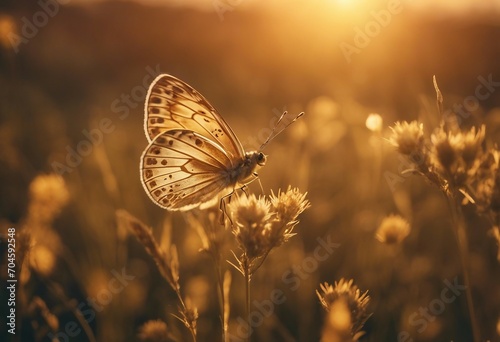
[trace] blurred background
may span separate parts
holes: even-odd
[[[149,201],[139,179],[139,159],[147,144],[143,128],[145,92],[156,74],[169,73],[192,85],[214,105],[237,134],[247,151],[259,147],[284,109],[295,115],[304,110],[305,116],[269,144],[265,151],[269,162],[259,173],[265,195],[291,185],[307,193],[312,206],[304,213],[291,241],[273,252],[252,280],[253,299],[265,300],[274,289],[282,289],[287,299],[253,332],[251,341],[319,341],[325,316],[315,292],[320,283],[352,278],[361,291],[369,290],[371,319],[365,324],[363,341],[411,341],[397,336],[406,331],[413,341],[473,341],[464,294],[448,304],[421,329],[411,316],[440,296],[446,281],[461,280],[461,268],[446,201],[439,191],[416,175],[391,182],[407,166],[385,139],[396,120],[420,120],[428,135],[440,124],[432,78],[435,74],[447,108],[462,116],[463,129],[485,123],[487,139],[492,144],[500,142],[500,62],[500,1],[422,1],[305,0],[260,2],[251,0],[35,1],[3,0],[0,5],[0,223],[2,235],[11,227],[31,233],[32,242],[18,295],[18,341],[49,341],[49,332],[63,331],[67,324],[76,321],[78,307],[97,341],[135,341],[141,324],[159,318],[180,341],[190,339],[183,325],[173,317],[179,303],[142,246],[117,225],[115,210],[123,208],[153,228],[155,236],[178,245],[182,292],[190,296],[199,310],[198,341],[219,341],[221,332],[212,261],[200,252],[201,240],[182,214],[167,212]],[[483,340],[500,341],[500,282],[496,241],[488,233],[489,223],[465,206],[471,255],[470,265],[473,296]],[[293,289],[281,277],[314,253],[320,237],[340,244],[331,256],[301,278],[298,287]],[[373,237],[382,219],[390,214],[399,214],[411,223],[411,234],[398,246],[386,246]],[[230,332],[236,332],[236,319],[245,313],[241,275],[229,267],[233,273]],[[119,291],[110,295],[109,282],[123,272],[128,275]],[[378,113],[383,121],[370,130],[365,121],[370,113]],[[89,334],[82,332],[68,340],[87,342]],[[6,245],[2,239],[2,266],[5,262]],[[255,183],[249,190],[259,195],[260,187]],[[45,176],[61,173],[62,179]],[[2,302],[2,318],[8,310]],[[98,300],[92,307],[89,298]]]

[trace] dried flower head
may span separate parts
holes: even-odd
[[[170,338],[166,322],[159,320],[150,320],[145,323],[139,328],[138,339],[142,342],[163,342],[174,341]]]
[[[394,126],[395,127],[391,127],[392,133],[391,137],[389,138],[389,142],[398,149],[401,154],[408,155],[420,154],[424,146],[424,137],[423,124],[416,121],[413,121],[409,123],[405,121],[402,122],[396,122]]]
[[[279,191],[277,195],[272,193],[269,200],[264,197],[257,197],[254,195],[243,195],[231,202],[228,206],[229,213],[233,227],[233,231],[239,246],[243,253],[239,269],[248,268],[242,264],[249,266],[258,258],[265,258],[272,249],[281,245],[294,235],[292,231],[294,227],[298,222],[298,216],[306,209],[310,206],[305,194],[302,194],[299,190],[289,187],[285,192]]]
[[[476,170],[472,179],[472,186],[474,193],[476,207],[480,213],[491,215],[493,220],[497,224],[499,224],[500,212],[500,151],[496,149],[491,149],[481,156],[481,157]]]
[[[410,231],[410,225],[405,219],[398,215],[389,215],[383,219],[376,232],[376,239],[379,241],[390,245],[399,243],[405,239],[409,235]]]
[[[233,225],[233,232],[240,247],[250,259],[262,256],[266,251],[268,247],[268,242],[267,238],[269,227],[269,223],[272,215],[270,211],[270,205],[269,201],[262,197],[257,198],[254,194],[247,196],[241,196],[229,204],[228,207]]]
[[[317,290],[316,293],[323,307],[327,312],[331,311],[334,304],[340,299],[345,300],[349,309],[351,316],[351,325],[350,329],[352,338],[359,338],[362,334],[361,329],[370,316],[371,314],[368,313],[367,308],[370,298],[367,293],[368,291],[361,293],[357,286],[353,284],[353,280],[346,281],[343,277],[339,282],[335,282],[333,286],[327,283],[321,284],[320,285],[321,292]]]
[[[290,185],[285,193],[279,190],[277,196],[272,192],[271,197],[270,195],[271,208],[275,215],[275,220],[280,221],[291,223],[295,223],[298,216],[305,210],[311,206],[308,200],[306,200],[307,193],[302,194],[296,187],[292,189]]]
[[[462,157],[465,162],[467,166],[471,167],[481,154],[482,154],[483,150],[482,145],[485,138],[485,125],[483,125],[476,131],[476,127],[472,127],[470,131],[465,133],[460,133],[462,142]]]
[[[454,136],[445,132],[443,127],[442,127],[431,136],[431,141],[434,147],[433,154],[437,163],[434,163],[439,167],[450,173],[454,172],[456,168],[455,163],[457,162],[459,147],[457,144],[457,139],[454,139]]]
[[[333,303],[332,303],[331,307],[324,324],[322,333],[321,342],[352,342],[353,340],[351,333],[351,315],[348,304],[345,298],[340,298]]]
[[[274,214],[273,219],[271,223],[270,236],[269,236],[271,243],[275,248],[285,243],[290,238],[294,236],[293,229],[298,222],[297,217],[303,212],[310,207],[310,202],[306,199],[307,193],[302,194],[297,188],[293,189],[289,186],[286,192],[279,191],[276,196],[273,192],[270,197],[271,205],[271,209]]]
[[[464,185],[468,179],[475,174],[478,165],[483,151],[482,144],[485,137],[485,129],[484,125],[478,130],[474,127],[467,132],[460,132],[454,133],[450,132],[446,132],[442,124],[441,127],[430,137],[433,145],[431,160],[442,177],[452,184],[460,187]]]

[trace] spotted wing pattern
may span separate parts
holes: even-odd
[[[188,210],[217,198],[226,188],[232,189],[235,184],[231,184],[227,171],[231,164],[230,158],[222,148],[204,136],[196,132],[183,129],[164,131],[156,136],[146,149],[141,158],[141,177],[143,185],[147,193],[154,202],[165,209],[174,210]]]
[[[200,93],[184,82],[168,74],[161,74],[154,80],[149,89],[146,97],[145,110],[145,130],[149,143],[161,133],[169,130],[181,128],[195,132],[205,137],[223,148],[226,153],[232,161],[240,159],[244,157],[244,151],[241,144],[229,126],[215,109]]]

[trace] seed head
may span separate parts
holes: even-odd
[[[399,243],[407,237],[410,232],[410,225],[405,219],[398,215],[390,215],[383,219],[381,223],[376,232],[376,239],[381,242],[390,245]]]
[[[353,280],[346,281],[343,277],[339,282],[335,282],[333,286],[327,283],[321,284],[320,285],[321,292],[317,290],[316,293],[324,309],[329,312],[335,307],[334,304],[339,300],[345,300],[349,309],[351,316],[351,336],[355,337],[359,337],[363,326],[371,315],[368,313],[367,308],[370,298],[367,293],[368,291],[361,293],[357,286],[353,284]]]
[[[286,242],[290,238],[295,235],[292,231],[295,226],[298,222],[297,218],[303,211],[310,207],[310,203],[306,198],[307,193],[303,194],[296,188],[293,189],[289,186],[286,192],[278,191],[278,195],[271,194],[270,198],[271,204],[271,209],[274,214],[271,224],[270,235],[270,241],[274,248]]]
[[[423,124],[416,121],[413,121],[409,123],[405,121],[401,122],[396,122],[394,126],[395,127],[391,127],[392,133],[391,137],[389,138],[389,142],[398,149],[401,154],[406,155],[420,154],[423,148],[424,144],[424,139]]]
[[[228,205],[233,225],[233,232],[242,250],[246,253],[249,258],[256,258],[264,254],[268,246],[267,238],[269,227],[269,223],[272,215],[270,211],[270,204],[265,198],[261,197],[258,198],[252,194],[249,196],[241,196]]]
[[[309,201],[305,198],[307,194],[302,194],[299,190],[290,187],[284,192],[278,191],[277,195],[272,193],[269,200],[264,197],[257,197],[253,194],[248,196],[244,195],[239,197],[228,205],[229,213],[233,227],[233,233],[243,253],[240,263],[245,268],[252,265],[255,260],[259,258],[265,258],[272,249],[278,247],[294,235],[292,231],[294,227],[298,222],[298,217],[303,211],[309,207]]]

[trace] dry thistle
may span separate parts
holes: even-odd
[[[423,124],[413,121],[409,123],[405,121],[401,122],[396,122],[394,127],[390,127],[392,131],[392,134],[389,140],[390,143],[397,148],[397,149],[401,154],[410,156],[413,155],[419,155],[423,153],[424,143],[424,137]]]
[[[283,193],[279,191],[277,196],[272,193],[269,200],[263,197],[258,198],[254,195],[240,197],[228,205],[229,213],[233,227],[233,231],[242,253],[237,259],[238,265],[232,264],[245,278],[246,310],[248,316],[250,313],[250,281],[253,274],[263,263],[271,250],[281,245],[294,235],[292,231],[294,226],[298,223],[297,218],[303,211],[309,207],[309,201],[305,199],[306,194],[301,194],[298,190],[288,187],[287,191]]]
[[[351,314],[347,302],[344,298],[340,298],[333,302],[330,309],[327,315],[323,328],[321,340],[323,342],[352,342],[353,340],[351,333]]]
[[[294,226],[298,223],[297,219],[300,214],[310,206],[309,202],[306,198],[306,194],[302,194],[298,189],[293,189],[289,187],[286,192],[279,191],[277,195],[272,193],[269,200],[263,197],[258,198],[254,195],[240,197],[228,205],[229,212],[233,225],[233,231],[239,246],[243,253],[238,269],[244,273],[243,267],[245,262],[250,269],[250,275],[262,264],[263,260],[256,264],[254,263],[257,259],[265,259],[271,250],[281,245],[294,235],[293,230]]]
[[[474,175],[471,188],[473,192],[476,207],[481,214],[488,216],[493,226],[500,226],[500,151],[496,149],[491,149],[483,154],[476,172]]]
[[[351,336],[354,341],[358,340],[364,333],[361,329],[371,315],[368,313],[367,308],[370,298],[367,293],[368,291],[361,293],[357,286],[353,284],[353,280],[346,281],[343,277],[339,282],[335,282],[333,286],[327,283],[320,284],[320,288],[322,292],[316,291],[318,297],[324,309],[329,313],[334,310],[342,307],[335,304],[340,300],[344,300],[350,312],[350,332]]]
[[[269,228],[269,223],[272,215],[270,212],[270,203],[263,197],[258,198],[253,194],[249,196],[243,195],[228,205],[233,225],[233,232],[240,247],[248,258],[252,259],[264,256],[269,246],[267,237]]]
[[[408,236],[410,232],[410,225],[405,219],[398,215],[389,215],[383,219],[378,228],[376,232],[376,239],[381,242],[390,245],[397,244],[404,240]]]
[[[445,123],[441,125],[431,137],[433,147],[427,153],[423,147],[417,163],[412,152],[419,144],[414,143],[421,140],[423,145],[423,130],[416,130],[417,123],[401,125],[393,129],[393,136],[390,141],[398,147],[399,152],[408,156],[416,165],[416,170],[439,188],[447,199],[453,221],[454,232],[459,247],[460,259],[466,290],[466,298],[470,315],[471,325],[474,341],[480,341],[480,334],[475,316],[468,270],[468,246],[464,215],[462,209],[463,201],[461,197],[463,195],[465,200],[474,203],[477,196],[474,192],[474,184],[485,184],[483,179],[478,179],[478,175],[488,173],[482,161],[484,153],[482,145],[485,137],[485,130],[484,126],[477,130],[473,128],[464,133],[459,131],[456,124],[449,131],[445,130]],[[437,96],[437,105],[439,114],[443,116],[443,97],[434,76],[433,80]],[[494,223],[499,215],[492,215]],[[487,184],[491,187],[491,183],[497,182],[489,180]],[[407,135],[407,139],[403,139],[402,135]],[[410,125],[415,127],[410,129]],[[486,195],[486,200],[490,197]]]
[[[286,192],[279,190],[277,196],[272,192],[271,197],[270,195],[271,208],[275,215],[271,225],[270,240],[273,247],[277,247],[288,241],[288,239],[294,236],[293,229],[298,222],[297,219],[300,214],[310,207],[310,203],[306,198],[307,193],[303,194],[296,188],[293,189],[289,186]]]
[[[460,132],[454,133],[445,131],[443,124],[431,137],[433,146],[431,154],[431,161],[435,167],[435,169],[450,185],[460,188],[466,184],[475,173],[481,156],[483,152],[482,145],[485,135],[485,129],[484,125],[478,130],[474,127],[469,131],[464,133]]]

